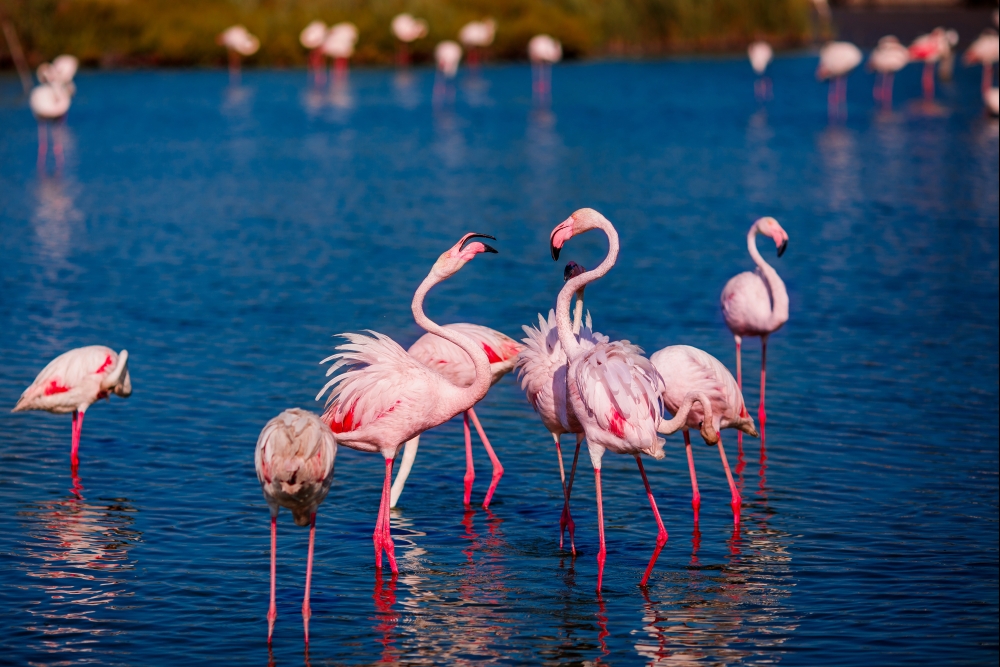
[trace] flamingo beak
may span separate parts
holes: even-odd
[[[777,256],[780,258],[784,253],[787,248],[788,244],[788,239],[784,239],[778,247],[777,250]]]
[[[462,238],[461,246],[464,248],[466,242],[475,238],[483,238],[493,240],[497,240],[494,236],[485,234],[475,233],[471,233]],[[487,244],[482,243],[485,252],[498,254],[497,250]]]

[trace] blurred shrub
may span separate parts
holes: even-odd
[[[525,59],[527,41],[535,34],[548,33],[562,41],[566,57],[741,48],[753,38],[764,37],[780,45],[799,45],[808,38],[810,0],[368,0],[64,0],[0,0],[0,12],[14,24],[30,62],[35,65],[60,53],[73,53],[89,65],[213,65],[225,62],[225,51],[215,43],[215,36],[231,24],[242,23],[261,40],[262,48],[247,62],[273,66],[301,65],[307,56],[298,42],[299,30],[316,18],[332,23],[349,19],[358,26],[360,34],[355,60],[364,63],[391,63],[396,45],[388,24],[401,10],[429,20],[430,34],[412,47],[416,60],[429,60],[436,42],[455,37],[461,25],[470,20],[493,16],[498,26],[491,56],[502,59]],[[3,47],[0,62],[10,66],[10,58]]]

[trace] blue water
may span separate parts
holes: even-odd
[[[66,132],[67,161],[60,175],[35,172],[36,127],[11,75],[0,80],[0,405],[11,405],[47,360],[70,348],[94,343],[129,349],[134,395],[93,406],[84,425],[79,480],[70,477],[68,416],[0,413],[0,663],[43,665],[303,664],[300,608],[308,534],[283,513],[279,522],[278,613],[272,657],[266,646],[269,516],[252,467],[255,442],[263,423],[288,406],[313,408],[335,333],[373,327],[408,346],[420,333],[408,311],[412,292],[439,254],[467,230],[495,234],[500,255],[481,256],[429,296],[428,313],[439,321],[475,321],[515,335],[554,303],[563,268],[548,257],[548,231],[578,207],[595,206],[617,225],[623,244],[618,266],[586,294],[598,330],[654,350],[679,342],[702,347],[734,368],[734,343],[721,318],[717,297],[729,276],[751,267],[744,234],[756,216],[774,215],[791,236],[788,252],[774,264],[790,288],[792,317],[769,345],[767,455],[749,438],[738,461],[734,437],[725,440],[744,498],[742,529],[733,533],[726,481],[714,450],[696,446],[702,499],[700,531],[693,528],[687,468],[679,435],[668,438],[668,457],[646,466],[670,536],[646,592],[636,587],[654,544],[655,526],[633,460],[608,454],[603,475],[609,551],[601,600],[594,595],[597,539],[592,471],[584,455],[574,494],[578,558],[557,549],[561,492],[552,441],[509,376],[477,408],[506,469],[490,511],[461,508],[464,456],[460,420],[428,432],[393,524],[401,570],[398,580],[375,575],[371,537],[382,481],[381,457],[340,449],[333,488],[318,516],[310,664],[788,664],[996,664],[998,639],[998,128],[980,111],[978,70],[960,68],[933,108],[920,104],[917,67],[897,77],[895,113],[876,113],[866,72],[851,76],[847,124],[830,124],[811,56],[776,60],[773,102],[758,106],[744,59],[563,65],[556,70],[551,110],[533,106],[527,66],[491,67],[459,81],[454,104],[432,105],[432,73],[418,70],[407,83],[388,71],[354,71],[344,89],[311,95],[302,71],[248,71],[237,89],[218,71],[81,73]],[[607,246],[594,232],[569,242],[563,258],[594,266]],[[757,412],[759,343],[745,344],[746,398]],[[477,440],[474,502],[480,503],[489,481],[489,462]]]

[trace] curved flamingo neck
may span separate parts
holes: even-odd
[[[579,335],[581,329],[584,307],[584,287],[576,293],[576,300],[573,318],[573,334],[577,336]]]
[[[462,398],[458,411],[463,411],[474,405],[486,395],[492,383],[491,365],[485,351],[469,338],[456,331],[445,328],[434,322],[424,313],[423,306],[424,298],[431,288],[443,280],[432,271],[421,283],[414,294],[411,307],[415,321],[423,329],[456,345],[466,352],[473,361],[475,372],[475,380],[469,387],[462,387],[451,385]],[[442,380],[451,384],[447,379]]]
[[[587,285],[602,277],[609,272],[616,262],[619,251],[619,241],[617,232],[611,224],[603,219],[599,219],[595,226],[604,231],[608,238],[609,244],[609,250],[607,256],[595,269],[588,271],[565,282],[557,297],[556,320],[560,342],[568,357],[572,358],[582,350],[577,338],[573,332],[573,325],[570,319],[570,307],[573,294],[584,289]]]
[[[771,298],[771,322],[775,329],[788,320],[788,297],[785,285],[774,268],[763,259],[756,246],[756,236],[760,231],[755,223],[747,234],[747,242],[749,254],[759,269],[762,277],[768,287]]]

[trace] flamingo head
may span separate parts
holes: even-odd
[[[564,270],[564,282],[583,274],[586,270],[584,267],[570,260],[567,264]]]
[[[550,235],[550,250],[554,260],[558,260],[559,255],[564,243],[574,236],[596,228],[611,225],[604,216],[592,208],[584,208],[576,211],[568,218],[553,229]]]
[[[761,217],[754,224],[758,232],[773,239],[776,245],[778,257],[781,257],[787,248],[789,238],[787,233],[773,217]]]
[[[453,246],[439,257],[431,270],[442,280],[453,275],[478,254],[483,253],[498,253],[496,249],[480,241],[467,242],[474,238],[482,238],[496,240],[494,236],[478,233],[467,233]]]
[[[130,396],[132,392],[132,387],[128,367],[128,354],[127,350],[122,350],[118,356],[117,362],[114,367],[105,377],[101,383],[101,387],[104,391],[112,393],[124,398]]]

